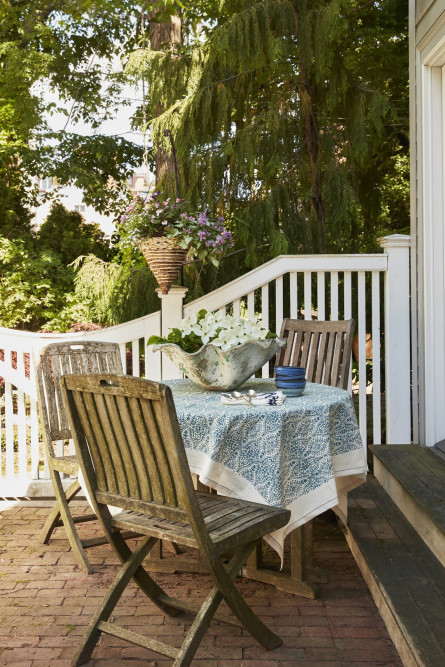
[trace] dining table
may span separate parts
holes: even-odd
[[[273,379],[252,378],[238,389],[238,400],[233,400],[229,391],[207,390],[186,379],[170,380],[165,382],[171,389],[191,472],[198,476],[200,483],[224,495],[285,508],[291,511],[290,520],[285,527],[267,536],[265,540],[277,552],[283,566],[285,538],[289,535],[293,538],[292,548],[311,549],[303,544],[304,533],[300,530],[309,526],[313,518],[331,508],[347,523],[347,493],[366,480],[367,461],[350,392],[323,384],[307,383],[301,396],[279,396]],[[305,581],[301,566],[289,575],[282,572],[268,573],[267,568],[260,568],[261,548],[255,554],[256,561],[250,560],[242,572],[247,576],[275,584],[277,588],[315,598],[317,586]],[[257,396],[251,405],[247,391]],[[257,400],[270,395],[271,400]]]

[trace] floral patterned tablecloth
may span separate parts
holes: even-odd
[[[299,397],[287,397],[282,405],[269,406],[221,405],[221,392],[204,390],[187,379],[166,381],[172,390],[180,426],[191,470],[199,475],[200,481],[226,495],[290,509],[291,518],[287,526],[265,538],[282,558],[285,537],[291,531],[327,509],[335,508],[345,519],[346,493],[365,481],[367,468],[366,455],[363,447],[351,398],[347,391],[329,386],[307,383],[304,394]],[[252,379],[238,390],[254,389],[257,393],[276,390],[274,380]]]

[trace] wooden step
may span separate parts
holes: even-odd
[[[391,637],[405,666],[443,667],[445,663],[445,570],[375,478],[369,475],[366,483],[349,493],[348,526],[344,529],[346,538],[370,590]]]
[[[374,475],[445,568],[445,463],[428,448],[415,445],[376,445],[368,447],[374,456]]]

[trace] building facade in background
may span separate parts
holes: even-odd
[[[93,207],[86,204],[83,199],[83,191],[79,188],[70,185],[66,186],[60,185],[55,178],[47,177],[38,180],[39,193],[42,198],[42,203],[35,210],[34,223],[37,228],[45,221],[50,211],[52,202],[56,200],[63,204],[67,210],[79,212],[84,218],[87,223],[97,223],[106,236],[110,237],[114,233],[115,229],[114,217],[99,212]],[[149,185],[147,177],[141,172],[135,172],[128,182],[129,190],[135,194],[148,189]],[[43,196],[48,193],[54,193],[54,197],[43,202]]]

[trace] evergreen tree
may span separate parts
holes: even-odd
[[[356,0],[227,0],[220,3],[202,0],[192,9],[182,8],[184,44],[154,50],[147,47],[132,54],[127,67],[128,75],[148,81],[147,115],[152,119],[152,139],[166,148],[165,129],[173,133],[181,175],[181,194],[195,203],[202,199],[232,221],[238,237],[238,244],[247,246],[249,266],[284,252],[337,252],[375,249],[376,237],[389,222],[382,213],[382,191],[389,186],[388,175],[397,167],[393,155],[407,156],[407,8],[402,0],[361,3]],[[172,173],[164,177],[161,186],[174,193]],[[178,12],[174,3],[166,3],[167,12]],[[402,227],[407,223],[403,217],[396,222]],[[155,112],[160,106],[165,110],[160,116]]]

